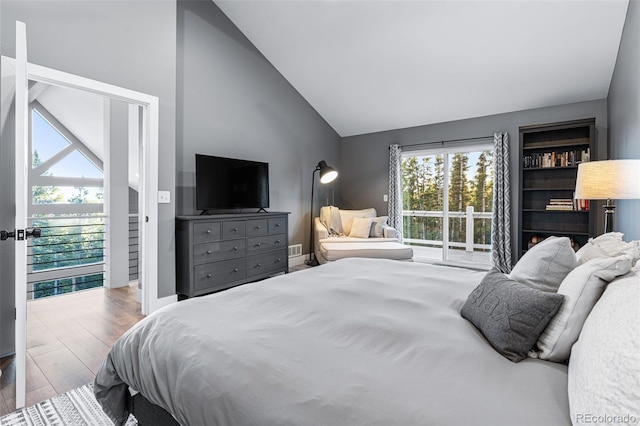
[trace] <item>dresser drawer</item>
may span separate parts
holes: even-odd
[[[195,223],[193,226],[193,238],[195,243],[213,241],[219,240],[221,235],[221,229],[220,222],[207,222],[203,223]]]
[[[252,220],[246,220],[246,233],[247,237],[252,237],[256,236],[265,235],[268,233],[268,223],[267,219],[256,219]]]
[[[285,229],[286,223],[286,219],[285,217],[282,217],[278,218],[272,218],[268,219],[268,223],[269,233],[272,234],[277,234],[286,232]]]
[[[282,248],[286,248],[286,234],[278,234],[274,235],[268,235],[260,237],[251,238],[247,240],[247,253],[249,254],[259,252],[272,250]]]
[[[245,221],[227,221],[222,223],[222,239],[239,238],[244,238],[246,234],[245,233]]]
[[[194,267],[194,281],[195,292],[208,291],[214,291],[218,289],[226,288],[229,284],[246,278],[246,272],[245,259],[236,259],[223,261],[200,265]]]
[[[244,257],[246,252],[246,242],[245,238],[240,240],[232,240],[198,244],[194,245],[193,254],[193,263],[198,264],[239,257]]]
[[[279,250],[277,251],[256,255],[248,256],[246,261],[247,265],[247,277],[249,278],[265,274],[273,273],[279,271],[286,271],[287,263],[287,250]]]

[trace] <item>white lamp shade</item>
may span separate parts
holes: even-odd
[[[631,159],[629,160],[614,160],[583,162],[578,167],[575,194],[576,199],[640,199],[640,159]]]

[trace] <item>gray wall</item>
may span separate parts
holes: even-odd
[[[270,179],[270,211],[290,211],[290,244],[303,244],[303,253],[309,252],[309,210],[312,172],[319,161],[323,160],[340,170],[340,138],[335,132],[229,20],[212,1],[178,1],[177,136],[177,213],[183,215],[195,214],[195,153],[269,162]],[[334,198],[339,199],[339,178],[334,186],[316,186],[316,211],[319,203]]]
[[[555,122],[596,117],[598,153],[600,159],[606,157],[607,119],[607,110],[606,99],[594,101],[522,111],[402,129],[343,138],[341,146],[341,161],[344,166],[341,175],[342,198],[350,201],[342,206],[346,208],[357,208],[374,207],[380,213],[387,212],[387,203],[383,201],[383,195],[388,193],[388,148],[390,144],[399,144],[403,145],[488,136],[496,132],[508,132],[511,144],[512,232],[513,260],[516,253],[515,248],[519,246],[518,235],[518,216],[517,212],[519,196],[518,192],[519,178],[519,126]],[[598,220],[598,225],[604,221]]]
[[[640,52],[637,44],[640,39],[640,2],[636,0],[630,0],[623,34],[608,98],[610,159],[640,159]],[[640,240],[640,200],[618,200],[617,205],[615,223],[615,229],[625,234],[625,240]]]
[[[30,62],[156,96],[160,99],[159,189],[173,191],[175,187],[175,100],[176,62],[176,3],[171,1],[125,1],[75,0],[21,1],[2,0],[0,4],[2,55],[15,57],[15,20],[21,20],[27,24],[28,54]],[[159,204],[159,240],[158,285],[160,297],[175,294],[175,257],[174,226],[175,204]],[[6,255],[4,247],[0,255],[0,281],[2,326],[0,345],[0,355],[11,351],[13,346],[13,266],[13,254]],[[0,190],[3,199],[13,199],[13,194],[6,191],[4,172],[12,176],[13,170],[5,171],[5,162],[11,170],[14,162],[7,162],[6,152],[13,152],[12,138],[3,134],[1,152],[3,180]],[[0,226],[12,226],[15,209],[10,205],[0,209]]]

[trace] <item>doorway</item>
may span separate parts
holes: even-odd
[[[142,313],[147,314],[166,304],[174,302],[176,297],[159,299],[157,292],[157,213],[158,99],[155,97],[28,63],[26,59],[26,30],[24,24],[17,23],[17,59],[3,58],[3,83],[5,79],[5,70],[13,69],[15,73],[15,80],[21,83],[15,85],[15,114],[16,118],[15,133],[17,160],[12,166],[16,169],[16,182],[27,177],[20,177],[22,160],[18,153],[26,150],[24,146],[27,139],[28,128],[25,124],[28,120],[27,81],[47,84],[54,86],[83,91],[101,96],[108,102],[120,102],[128,105],[128,113],[142,118],[139,124],[140,144],[140,218],[139,222],[140,236],[140,276],[143,282],[142,289]],[[15,260],[16,269],[14,274],[16,319],[15,336],[15,372],[16,381],[15,402],[17,408],[25,405],[26,349],[26,263],[27,251],[24,241],[15,240]],[[15,226],[18,236],[26,227],[26,201],[21,199],[16,201]],[[107,276],[117,268],[107,260],[112,256],[106,255],[105,272]],[[108,195],[110,191],[105,189],[105,204],[107,212],[111,201]],[[16,191],[13,194],[24,198],[27,191]],[[27,161],[25,153],[25,175]]]
[[[403,235],[405,243],[413,246],[416,259],[427,262],[446,263],[484,268],[489,267],[490,260],[493,181],[492,146],[488,144],[475,144],[471,145],[403,152],[401,165],[403,198]]]

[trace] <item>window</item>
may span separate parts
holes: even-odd
[[[88,148],[52,117],[48,120],[44,117],[50,115],[40,106],[31,110],[31,149],[32,157],[31,161],[32,169],[29,177],[32,195],[30,213],[70,212],[69,207],[62,211],[55,205],[66,204],[96,204],[95,208],[88,209],[76,206],[70,209],[76,212],[82,211],[91,212],[102,211],[103,195],[103,172],[97,158]],[[42,205],[54,205],[47,208],[38,207]]]
[[[28,299],[46,297],[101,286],[104,281],[104,261],[105,219],[103,213],[103,177],[102,164],[98,157],[43,107],[35,101],[31,109],[31,170],[29,174],[29,184],[31,189],[30,226],[41,228],[42,237],[28,241]]]
[[[459,147],[455,149],[406,152],[402,156],[402,170],[404,237],[405,243],[413,246],[416,259],[489,267],[490,263],[493,184],[492,149],[490,145],[475,145],[467,148]]]

